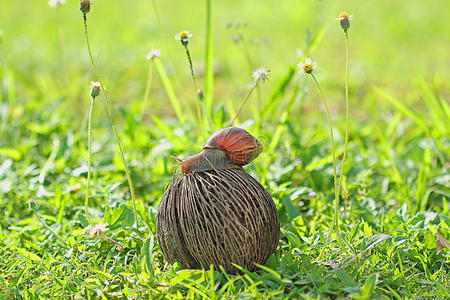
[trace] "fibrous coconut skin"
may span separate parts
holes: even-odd
[[[275,252],[278,244],[280,228],[276,207],[271,197],[263,187],[240,167],[236,166],[232,168],[188,173],[173,179],[166,190],[159,206],[156,223],[158,242],[166,260],[171,263],[178,262],[185,268],[195,269],[212,265],[218,271],[220,264],[230,275],[239,271],[232,263],[254,272],[257,268],[255,264],[264,264],[270,255]]]

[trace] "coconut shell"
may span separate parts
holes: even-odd
[[[171,263],[178,262],[185,268],[195,269],[212,265],[218,270],[220,265],[229,273],[235,273],[239,270],[231,264],[234,263],[254,272],[257,268],[256,264],[264,264],[270,255],[275,252],[278,244],[280,228],[276,207],[271,197],[263,187],[240,167],[236,168],[198,172],[193,172],[173,179],[166,190],[160,203],[156,221],[158,242],[166,260]]]

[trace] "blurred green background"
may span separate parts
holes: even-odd
[[[321,69],[319,77],[329,96],[332,107],[338,108],[332,103],[343,99],[330,97],[342,97],[344,54],[343,35],[334,18],[344,9],[355,15],[350,31],[352,103],[359,106],[360,93],[365,93],[374,84],[385,86],[407,103],[414,103],[414,78],[419,75],[435,83],[438,89],[448,91],[450,56],[450,29],[448,22],[449,1],[302,1],[286,0],[280,1],[213,1],[213,18],[214,62],[217,73],[214,96],[216,104],[230,98],[237,107],[247,90],[251,72],[242,43],[237,44],[232,41],[232,36],[241,32],[249,41],[248,49],[255,68],[264,65],[272,70],[272,79],[265,90],[270,91],[280,77],[286,73],[286,65],[295,65],[299,59],[299,52],[304,49],[307,40],[315,36],[324,25],[330,25],[323,40],[312,54]],[[100,72],[104,78],[113,102],[125,106],[142,99],[147,73],[146,52],[153,47],[161,49],[167,67],[176,80],[178,92],[188,103],[192,102],[193,93],[184,51],[172,37],[181,30],[190,30],[193,35],[190,46],[197,74],[202,75],[205,50],[205,1],[156,1],[164,34],[163,39],[160,34],[151,1],[96,0],[89,15],[89,28],[91,43]],[[82,31],[82,18],[78,9],[79,1],[71,0],[57,9],[49,8],[45,0],[4,1],[0,14],[0,27],[3,31],[3,49],[6,53],[8,61],[26,82],[35,86],[33,90],[17,85],[18,101],[24,101],[45,90],[45,98],[69,97],[75,112],[85,111],[89,99],[86,92],[89,81],[94,79],[88,58]],[[156,75],[152,89],[151,113],[173,114],[159,80]],[[227,22],[246,21],[248,25],[235,30],[226,27]],[[248,109],[258,104],[252,101]],[[358,113],[367,113],[358,109]]]

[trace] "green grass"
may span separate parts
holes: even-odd
[[[48,8],[45,1],[5,2],[0,12],[0,28],[3,32],[0,47],[0,294],[2,299],[74,298],[286,298],[414,298],[449,299],[449,249],[436,253],[436,233],[439,226],[442,236],[450,238],[449,198],[450,113],[449,98],[450,83],[447,14],[450,8],[448,1],[371,2],[357,1],[328,2],[324,1],[237,1],[155,1],[163,30],[161,35],[151,1],[96,1],[88,16],[90,41],[97,67],[104,82],[135,189],[139,226],[133,226],[135,218],[125,172],[103,101],[98,96],[93,121],[92,159],[93,163],[88,211],[94,223],[110,223],[105,239],[88,237],[84,205],[87,170],[89,83],[95,79],[84,40],[82,20],[77,1],[70,1],[57,10]],[[183,29],[194,33],[189,45],[199,86],[206,92],[205,105],[214,130],[228,124],[247,93],[251,72],[249,57],[257,67],[265,65],[272,70],[272,79],[257,88],[239,118],[243,125],[264,143],[264,153],[245,169],[266,187],[276,204],[282,225],[278,250],[258,272],[229,275],[219,270],[182,270],[179,265],[167,265],[159,249],[154,231],[157,206],[172,175],[172,155],[184,158],[199,151],[205,137],[197,119],[190,72],[183,47],[172,37]],[[318,92],[310,78],[296,78],[294,66],[302,58],[296,54],[298,48],[313,56],[320,66],[316,75],[326,95],[334,125],[338,172],[344,149],[345,115],[345,40],[337,22],[333,20],[343,8],[356,15],[350,29],[350,58],[349,91],[351,122],[339,213],[341,234],[348,246],[333,239],[328,248],[325,241],[333,220],[334,183],[328,124]],[[144,56],[150,48],[160,48],[163,56],[154,67],[152,83],[145,113],[141,114],[149,65]],[[249,25],[233,29],[226,26],[228,21],[246,20]],[[252,39],[245,44],[231,42],[232,34]],[[211,3],[211,19],[207,18],[207,3]]]

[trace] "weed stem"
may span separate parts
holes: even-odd
[[[102,82],[93,59],[92,53],[90,47],[88,36],[87,25],[87,18],[85,12],[83,15],[85,37],[91,63],[93,67],[94,72],[101,87],[101,90],[104,97],[108,115],[112,125],[121,156],[122,161],[126,174],[129,186],[131,197],[134,213],[136,226],[138,226],[138,218],[135,198],[133,185],[130,174],[124,154],[122,148],[119,137],[112,114],[108,97],[107,96]]]
[[[337,191],[337,181],[336,162],[335,145],[334,141],[334,137],[332,123],[327,103],[325,99],[321,88],[316,78],[313,73],[311,73],[311,77],[312,77],[318,89],[325,107],[328,119],[330,130],[331,144],[332,148],[333,166],[334,181],[335,191],[334,216],[333,219],[332,228],[331,228],[327,239],[329,239],[331,235],[334,226],[337,235],[339,239],[338,209],[338,207],[339,197]]]
[[[199,122],[201,119],[201,113],[200,106],[198,102],[197,95],[197,90],[198,92],[197,86],[195,74],[193,68],[192,60],[191,57],[187,44],[185,44],[184,47],[185,47],[186,55],[188,59],[191,75],[193,82],[194,92],[196,100],[196,108]]]
[[[87,184],[86,188],[85,205],[85,211],[89,224],[92,224],[91,219],[88,211],[89,199],[90,177],[91,179],[91,165],[92,163],[91,154],[92,128],[92,116],[93,118],[94,109],[95,97],[91,97],[91,103],[89,112],[88,127],[88,167]]]
[[[191,73],[192,81],[193,79],[194,92],[197,93],[197,87],[196,78],[194,73],[192,61],[190,53],[188,48],[186,43],[186,45],[184,45],[186,52],[186,53],[189,63]]]
[[[343,179],[344,165],[345,162],[348,143],[349,125],[349,101],[348,88],[349,60],[348,33],[349,32],[345,31],[346,47],[346,54],[345,83],[345,89],[346,111],[346,123],[345,136],[344,149],[343,156],[341,164],[341,168],[339,178],[339,182],[337,192],[338,198],[340,195],[340,191]]]
[[[213,60],[212,37],[212,26],[211,21],[212,15],[211,0],[206,0],[206,35],[205,40],[206,38],[205,57],[205,85],[204,83],[205,100],[204,101],[207,114],[208,120],[212,120],[212,103],[213,91],[214,79]]]
[[[193,82],[194,92],[196,100],[196,107],[198,118],[199,123],[200,121],[200,128],[201,126],[203,133],[205,129],[203,125],[209,125],[209,121],[207,118],[206,123],[204,118],[202,118],[202,111],[205,117],[207,117],[207,112],[202,99],[199,97],[198,93],[199,91],[197,87],[197,83],[193,67],[193,65],[190,53],[187,44],[183,44],[183,47],[184,45],[186,51],[186,55],[188,59],[191,75]]]

